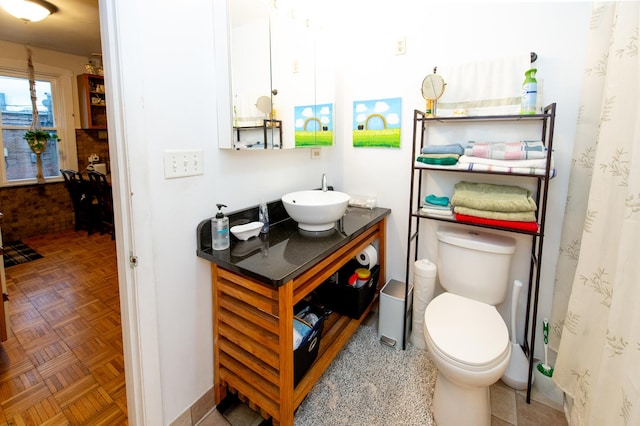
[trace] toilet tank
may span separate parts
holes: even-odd
[[[438,243],[438,251],[437,270],[440,283],[446,291],[492,305],[497,305],[505,299],[508,286],[509,272],[512,256],[515,250],[516,240],[509,237],[483,232],[460,228],[442,227],[437,231]]]

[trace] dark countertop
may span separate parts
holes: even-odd
[[[280,286],[303,273],[335,251],[346,244],[365,231],[375,225],[392,212],[389,208],[364,209],[350,206],[341,220],[336,223],[336,227],[328,231],[314,232],[300,230],[296,222],[289,218],[280,201],[269,203],[269,211],[271,218],[269,232],[247,241],[239,241],[230,233],[231,243],[229,249],[217,251],[212,249],[210,218],[202,221],[197,228],[197,237],[198,243],[197,256],[210,261],[225,269],[276,287]],[[246,210],[229,214],[230,226],[257,220],[257,206]]]

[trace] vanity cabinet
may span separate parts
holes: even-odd
[[[229,263],[233,252],[240,250],[232,244],[228,255],[223,251],[215,253],[207,249],[199,251],[199,256],[211,259],[212,286],[214,387],[215,403],[220,404],[227,396],[235,395],[267,419],[271,418],[275,425],[293,425],[295,410],[370,312],[377,299],[377,295],[359,318],[355,319],[333,312],[325,320],[317,358],[298,383],[294,386],[294,362],[293,339],[294,306],[308,296],[350,260],[377,240],[380,267],[378,290],[385,282],[385,216],[391,211],[378,208],[362,227],[355,228],[351,234],[335,230],[333,239],[315,243],[294,228],[287,240],[273,244],[276,235],[270,236],[272,244],[267,253],[258,251],[255,259],[256,263],[264,262],[264,269],[281,269],[282,264],[276,265],[279,249],[303,238],[305,246],[313,245],[311,257],[286,274],[282,284],[267,283],[246,273],[230,270],[246,262],[246,257],[234,264]],[[306,257],[297,247],[288,259]],[[343,221],[348,222],[350,216],[359,213],[347,213]],[[269,231],[277,231],[278,224]],[[247,242],[235,242],[240,245]]]
[[[427,117],[423,112],[416,110],[414,116],[413,140],[407,245],[406,283],[410,282],[412,265],[418,258],[420,224],[422,220],[431,220],[499,230],[528,235],[532,238],[525,321],[524,349],[529,361],[529,368],[527,394],[527,403],[530,401],[534,362],[535,337],[545,224],[549,181],[554,176],[552,156],[556,103],[546,106],[542,114],[528,115],[474,116],[464,117]],[[477,180],[482,176],[495,175],[496,183],[515,185],[526,182],[535,185],[534,196],[536,204],[537,231],[521,230],[484,224],[475,224],[459,221],[452,217],[430,215],[421,211],[422,201],[428,192],[429,176],[448,172],[454,180]],[[532,134],[541,134],[540,139],[547,149],[546,168],[539,174],[533,174],[504,171],[477,171],[461,169],[456,166],[434,166],[417,162],[416,157],[420,154],[422,147],[430,143],[428,139],[429,129],[436,126],[455,127],[465,136],[475,136],[481,125],[492,140],[505,140],[511,137],[515,140],[533,139]],[[455,143],[461,140],[448,140],[445,136],[440,143]],[[407,299],[405,287],[405,305]],[[466,140],[475,140],[470,137]],[[402,348],[406,347],[405,341]]]
[[[104,77],[100,75],[87,74],[83,74],[77,76],[81,124],[82,128],[87,129],[107,129],[106,97],[105,92]]]

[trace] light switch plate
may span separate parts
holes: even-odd
[[[164,171],[165,179],[184,177],[204,174],[203,173],[202,156],[202,150],[164,150]]]
[[[398,55],[405,55],[406,53],[406,45],[407,39],[406,41],[406,36],[402,36],[397,39],[395,45],[395,54]]]
[[[311,158],[312,160],[321,158],[321,149],[319,148],[311,148]]]

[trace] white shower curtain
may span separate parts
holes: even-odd
[[[552,322],[551,345],[559,350],[553,377],[570,399],[569,421],[573,425],[640,425],[640,72],[638,50],[640,2],[594,3],[581,103],[561,245],[561,253],[557,267]]]

